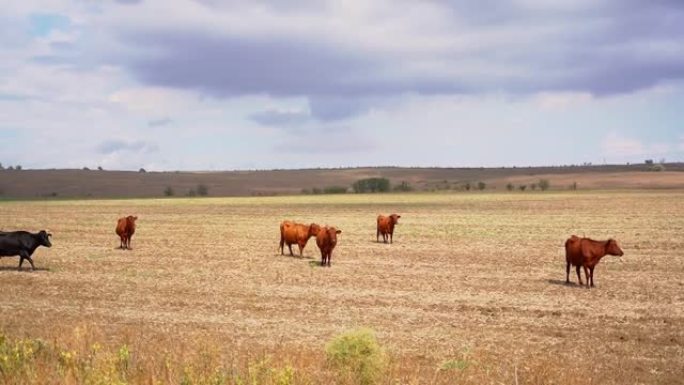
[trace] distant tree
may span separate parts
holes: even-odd
[[[197,189],[197,194],[200,196],[208,196],[209,194],[209,188],[207,185],[203,184],[198,184]]]
[[[103,171],[103,168],[100,166],[98,166],[97,169],[99,171]]]
[[[394,186],[394,191],[402,192],[406,192],[411,191],[413,190],[412,186],[407,182],[406,181],[402,181],[401,183]]]
[[[536,191],[537,185],[536,183],[532,183],[531,185],[530,183],[530,188],[534,191],[535,189]]]
[[[315,187],[312,190],[312,194],[317,195],[322,194],[323,192],[323,190],[321,188]]]
[[[525,191],[527,187],[527,185],[519,185],[518,187],[520,191]]]
[[[513,184],[509,182],[506,186],[506,188],[508,191],[512,191],[514,189],[514,185]]]
[[[169,197],[174,196],[175,193],[172,187],[171,186],[167,186],[164,190],[164,196]]]
[[[14,170],[14,167],[10,165],[7,169],[8,170]]]
[[[485,183],[481,181],[479,182],[478,182],[477,186],[478,190],[482,191],[483,190],[486,188],[486,183]]]
[[[143,168],[140,168],[138,172],[140,173],[144,173],[148,172]]]
[[[352,186],[354,192],[359,193],[363,193],[388,192],[390,189],[390,181],[386,178],[367,178],[356,181]]]
[[[550,182],[546,179],[540,179],[538,183],[539,186],[542,191],[544,191],[548,190],[550,186]]]
[[[646,165],[653,165],[654,163],[653,159],[646,159],[645,162]]]
[[[15,169],[19,171],[21,171],[23,169],[21,165],[16,165]]]
[[[324,194],[345,194],[347,191],[347,187],[341,186],[328,186],[323,189]]]
[[[666,170],[664,169],[666,169],[664,164],[655,164],[650,167],[650,171],[661,172]]]
[[[468,182],[463,185],[465,186],[463,186],[466,191],[470,191],[471,187],[472,187],[470,182]]]
[[[84,169],[82,170],[86,171],[90,171],[90,169],[86,166],[82,168]]]

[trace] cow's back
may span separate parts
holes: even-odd
[[[126,218],[120,218],[119,220],[118,218],[116,229],[116,234],[120,236],[122,236],[126,234],[127,220]]]
[[[566,240],[565,245],[566,257],[566,261],[575,265],[581,265],[584,259],[582,253],[582,239],[574,235],[573,235],[568,239]]]
[[[390,218],[382,215],[377,216],[377,227],[378,231],[382,232],[386,232],[390,230],[389,229]]]

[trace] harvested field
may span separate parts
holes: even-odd
[[[343,331],[360,326],[372,328],[392,358],[387,383],[451,382],[435,374],[442,363],[471,354],[474,362],[505,365],[504,373],[479,371],[461,382],[482,383],[489,380],[513,383],[519,367],[521,383],[615,384],[636,383],[684,383],[684,191],[645,191],[488,194],[415,194],[137,200],[25,202],[0,202],[0,226],[3,230],[48,228],[54,235],[52,249],[39,248],[34,257],[39,272],[16,272],[18,258],[0,258],[0,331],[11,337],[29,337],[60,341],[85,328],[104,344],[127,343],[149,355],[168,350],[179,354],[211,345],[219,360],[269,353],[311,374],[309,381],[322,384],[331,379],[320,359],[326,342]],[[625,252],[624,258],[606,256],[596,269],[594,290],[566,284],[563,242],[571,233],[599,239],[615,237]],[[329,268],[318,267],[319,255],[313,238],[300,258],[280,255],[278,223],[284,219],[334,225],[343,230]],[[119,243],[114,231],[117,217],[138,214],[138,230],[132,241],[133,251],[115,250]],[[401,213],[393,245],[375,243],[375,215]]]

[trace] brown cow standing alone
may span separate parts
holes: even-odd
[[[279,247],[282,255],[284,255],[284,245],[287,244],[291,255],[293,257],[292,244],[297,244],[299,247],[299,254],[301,258],[303,255],[303,251],[309,239],[314,236],[319,232],[320,228],[319,224],[312,223],[309,225],[300,224],[289,221],[285,221],[281,223],[280,228],[281,237]]]
[[[377,216],[377,224],[376,241],[379,242],[379,236],[382,235],[384,243],[387,243],[389,236],[390,243],[393,243],[393,234],[395,225],[398,224],[398,219],[402,217],[396,214],[392,214],[388,217],[381,215]]]
[[[319,231],[316,237],[316,241],[319,248],[321,252],[321,266],[331,266],[331,254],[337,243],[337,235],[341,233],[341,230],[339,230],[334,227],[329,227],[327,226]]]
[[[571,264],[575,266],[578,278],[579,284],[583,285],[580,273],[580,266],[583,267],[588,286],[594,287],[594,268],[605,255],[623,256],[623,252],[614,239],[610,239],[606,241],[597,241],[586,238],[581,238],[573,235],[565,242],[566,258],[566,283],[570,283],[569,278]]]
[[[131,239],[135,232],[137,216],[129,216],[118,219],[116,230],[116,234],[120,237],[121,244],[119,249],[124,249],[133,250],[130,246]]]

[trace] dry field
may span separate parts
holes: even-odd
[[[659,192],[619,192],[357,195],[250,198],[24,202],[0,202],[0,226],[3,230],[48,228],[54,235],[52,249],[39,248],[34,257],[39,272],[16,272],[18,258],[0,258],[0,332],[11,338],[40,338],[60,344],[101,342],[104,346],[127,344],[141,362],[155,362],[155,355],[189,363],[194,354],[206,354],[205,364],[241,367],[249,357],[269,357],[278,365],[287,362],[298,374],[296,383],[331,383],[335,378],[325,366],[324,346],[332,337],[350,328],[373,328],[391,360],[382,383],[455,383],[667,384],[684,382],[684,191]],[[565,284],[564,241],[572,233],[600,239],[616,237],[626,254],[622,258],[607,256],[596,269],[594,290]],[[319,254],[314,240],[309,241],[303,258],[282,257],[277,250],[279,221],[285,219],[334,225],[343,230],[329,268],[318,267]],[[132,240],[133,251],[119,251],[114,229],[116,218],[127,214],[138,214],[138,231]],[[402,214],[393,245],[375,243],[375,215],[393,212]]]

